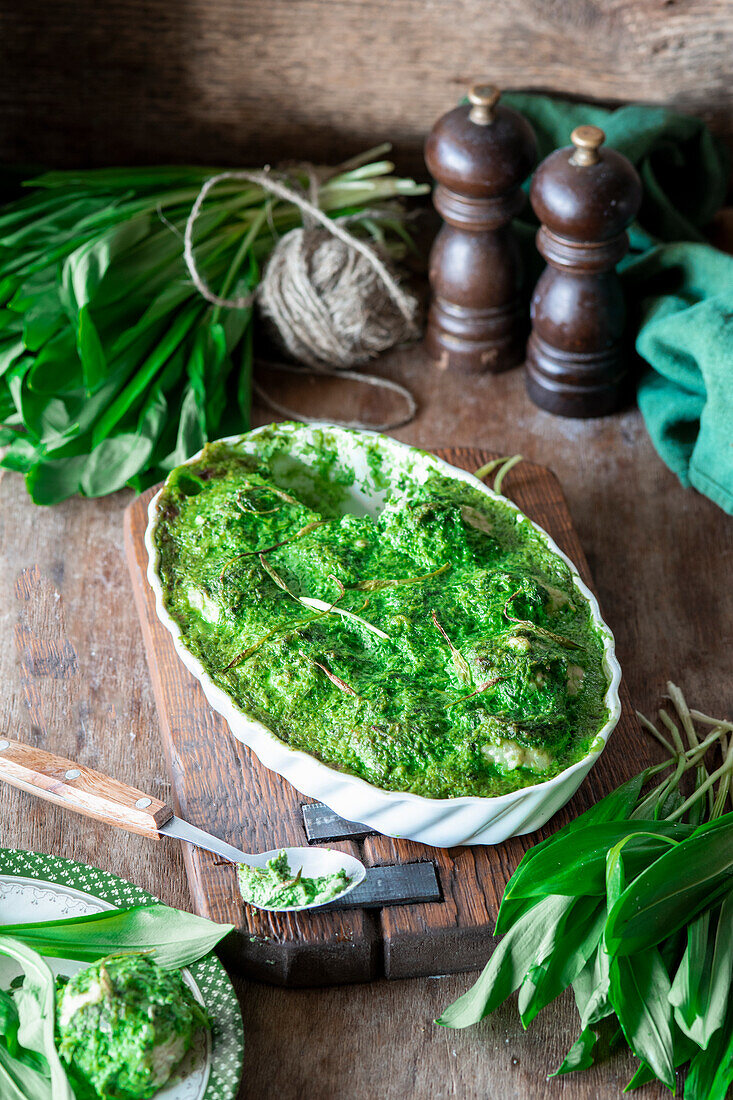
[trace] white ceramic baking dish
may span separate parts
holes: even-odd
[[[380,833],[440,847],[499,843],[512,836],[536,830],[570,799],[599,756],[618,721],[620,710],[618,690],[621,672],[615,655],[613,635],[602,619],[596,598],[579,577],[573,564],[547,534],[509,501],[505,502],[538,531],[549,548],[570,565],[575,586],[588,601],[595,624],[604,643],[603,665],[608,685],[604,700],[610,717],[599,731],[589,754],[551,779],[498,797],[467,796],[437,800],[410,793],[382,790],[355,776],[335,770],[306,753],[289,747],[264,725],[244,713],[225,692],[214,684],[199,661],[182,645],[180,628],[165,610],[158,570],[158,554],[153,542],[160,493],[150,501],[146,545],[149,557],[148,578],[155,595],[157,615],[172,635],[179,657],[200,683],[211,706],[225,718],[233,734],[251,749],[265,766],[280,774],[302,793],[319,800],[346,819],[361,822]],[[376,515],[391,482],[404,473],[417,480],[437,472],[464,482],[491,497],[494,493],[471,475],[431,455],[375,433],[336,428],[325,423],[308,425],[288,423],[264,427],[226,441],[237,442],[245,453],[255,453],[264,440],[276,440],[278,456],[272,465],[283,488],[309,478],[325,448],[335,456],[330,474],[354,473],[352,485],[340,485],[342,511]]]

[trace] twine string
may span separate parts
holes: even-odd
[[[195,225],[207,196],[217,184],[226,180],[239,179],[259,186],[268,193],[297,207],[304,216],[319,224],[348,247],[352,248],[367,260],[386,287],[395,305],[410,327],[414,328],[414,304],[410,296],[406,295],[388,269],[373,249],[324,213],[317,205],[277,179],[268,171],[231,170],[212,176],[203,184],[190,212],[184,231],[184,260],[195,287],[206,300],[221,308],[248,308],[255,301],[255,291],[240,297],[224,298],[215,294],[208,285],[199,270],[195,261],[193,237]],[[311,191],[315,190],[311,181]]]
[[[369,429],[375,431],[386,431],[395,429],[409,423],[417,413],[417,404],[411,392],[404,386],[389,379],[368,375],[364,373],[350,370],[322,368],[302,367],[293,364],[277,363],[269,361],[258,361],[269,368],[307,376],[322,376],[349,380],[398,393],[406,402],[406,411],[383,423],[369,423],[359,420],[349,421],[333,419],[329,422],[341,427],[355,429]],[[281,404],[271,397],[257,381],[253,380],[253,390],[264,404],[278,414],[306,423],[320,422],[324,417],[310,417]]]
[[[337,219],[329,218],[318,206],[319,180],[316,169],[306,164],[309,198],[275,178],[270,171],[231,170],[212,176],[203,184],[188,216],[183,236],[185,263],[194,286],[207,301],[220,308],[249,309],[259,295],[260,309],[274,321],[290,352],[309,363],[303,366],[261,361],[271,368],[305,376],[335,377],[398,393],[406,403],[405,412],[379,424],[360,421],[332,421],[341,427],[387,431],[401,426],[414,419],[418,405],[408,389],[397,382],[348,369],[350,356],[340,344],[335,323],[310,281],[303,233],[315,232],[319,226],[347,248],[347,270],[354,275],[353,284],[357,290],[363,278],[355,270],[356,254],[364,258],[382,283],[405,324],[384,321],[394,332],[393,343],[400,328],[402,337],[416,335],[416,304],[412,295],[406,294],[372,247],[343,227],[361,216],[350,214]],[[196,264],[194,252],[194,229],[205,201],[212,189],[225,180],[241,180],[259,186],[270,196],[292,204],[301,211],[304,229],[280,239],[260,287],[245,295],[228,298],[218,295],[210,288]],[[294,320],[285,307],[285,286],[297,295],[302,322],[310,319],[309,337],[295,345],[295,335],[290,331]],[[307,416],[280,404],[253,379],[253,390],[262,402],[278,414],[307,423],[323,418]],[[344,365],[334,370],[318,361],[324,355]],[[271,206],[268,202],[268,218],[275,237]],[[317,339],[311,350],[308,345],[317,333]]]

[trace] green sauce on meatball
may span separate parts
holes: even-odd
[[[58,1001],[59,1050],[62,1060],[69,1066],[70,1074],[105,1100],[147,1100],[168,1082],[190,1048],[197,1029],[209,1026],[208,1018],[178,971],[165,971],[146,955],[121,955],[106,958],[77,973],[60,991]]]

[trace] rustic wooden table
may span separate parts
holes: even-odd
[[[620,659],[636,705],[649,714],[657,706],[667,678],[674,678],[697,704],[712,713],[731,712],[730,653],[733,625],[733,523],[712,503],[681,486],[655,455],[637,410],[590,422],[560,420],[534,409],[525,396],[521,372],[470,380],[436,374],[417,347],[385,358],[375,369],[408,384],[420,400],[419,416],[396,435],[421,446],[470,444],[525,456],[550,466],[558,473],[593,571],[605,616],[616,634]],[[0,609],[7,642],[0,652],[0,730],[52,749],[165,797],[169,792],[143,648],[122,550],[122,515],[129,493],[97,501],[73,500],[47,511],[30,504],[19,476],[6,472],[0,482],[0,549],[5,566],[0,577]],[[300,991],[239,982],[246,1037],[243,1097],[400,1100],[410,1098],[618,1098],[632,1071],[630,1058],[618,1056],[595,1071],[561,1080],[545,1080],[575,1036],[576,1016],[570,999],[545,1011],[525,1035],[511,1005],[469,1032],[448,1032],[431,1024],[442,1007],[467,988],[471,975]],[[0,843],[68,856],[118,873],[179,907],[191,904],[177,842],[156,842],[91,823],[5,787],[0,790]],[[281,402],[324,415],[380,418],[379,396],[349,383],[295,380],[285,374],[261,378]],[[256,423],[270,419],[265,409],[256,409]],[[643,1095],[656,1098],[663,1092],[650,1087]]]

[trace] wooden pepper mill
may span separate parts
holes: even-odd
[[[538,406],[558,415],[581,418],[605,415],[615,409],[625,400],[628,375],[623,339],[625,324],[625,307],[621,286],[615,267],[628,249],[626,229],[640,207],[642,188],[637,172],[626,158],[610,148],[601,148],[606,134],[595,126],[579,126],[571,134],[572,145],[550,154],[535,172],[530,193],[531,204],[542,225],[537,236],[537,247],[548,263],[535,288],[531,306],[532,330],[527,348],[526,378],[529,395]]]
[[[440,369],[477,373],[502,371],[520,363],[523,357],[526,326],[520,300],[521,270],[518,246],[509,222],[526,201],[519,187],[534,166],[537,155],[536,141],[530,125],[518,112],[498,104],[500,91],[492,85],[471,86],[468,105],[459,106],[439,119],[427,139],[425,150],[426,165],[437,182],[433,201],[444,222],[430,253],[430,281],[433,294],[428,316],[426,349]]]

